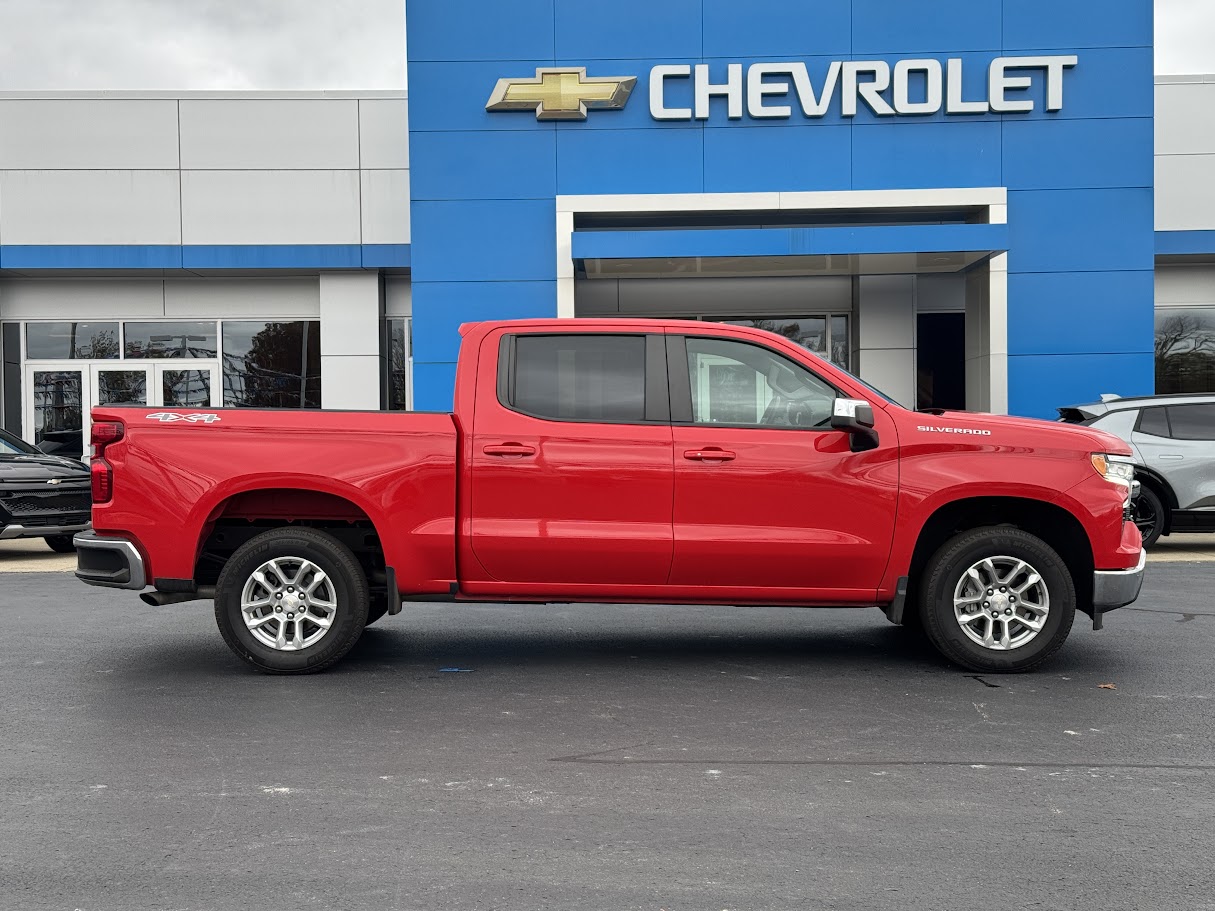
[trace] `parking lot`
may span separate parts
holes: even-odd
[[[7,907],[27,909],[480,908],[799,909],[1213,908],[1215,840],[1214,541],[1167,542],[1153,557],[1142,599],[1094,633],[1080,616],[1067,647],[1037,674],[984,678],[950,667],[873,611],[651,607],[527,607],[416,605],[372,628],[343,664],[325,676],[273,679],[248,672],[223,646],[206,603],[149,609],[130,594],[82,588],[41,544],[3,546],[0,600],[3,739],[0,743],[0,891]]]

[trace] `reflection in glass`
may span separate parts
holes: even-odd
[[[772,332],[783,336],[839,366],[844,369],[850,369],[850,350],[847,315],[788,318],[722,320],[725,324],[750,327]]]
[[[295,408],[303,407],[319,408],[321,396],[320,353],[320,321],[273,322],[224,320],[223,325],[223,360],[224,404],[229,407]]]
[[[80,459],[83,455],[83,420],[82,403],[83,375],[80,370],[67,371],[35,371],[33,375],[34,423],[35,444],[44,452]]]
[[[110,370],[98,371],[98,405],[137,404],[147,404],[146,372],[142,370],[132,371]]]
[[[123,325],[125,358],[215,358],[217,354],[217,340],[216,323],[212,321],[156,321],[152,322],[127,322]]]
[[[202,407],[211,405],[210,389],[211,375],[210,370],[165,370],[162,374],[162,383],[163,403],[165,407]]]
[[[1185,308],[1181,309],[1158,309],[1155,318],[1155,346],[1156,394],[1215,392],[1215,308]]]
[[[388,365],[386,406],[390,410],[408,410],[408,382],[410,347],[408,319],[388,319],[387,324],[387,339]]]
[[[84,359],[115,359],[119,357],[118,322],[44,322],[26,324],[27,360]]]

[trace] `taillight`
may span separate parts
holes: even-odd
[[[113,475],[111,467],[100,455],[93,457],[90,466],[91,491],[93,503],[105,503],[111,499],[113,491]]]
[[[100,454],[101,450],[107,445],[122,439],[124,435],[124,425],[118,422],[97,422],[92,425],[91,442],[95,449],[95,454]]]
[[[104,451],[107,446],[122,439],[124,435],[124,425],[119,422],[95,422],[92,426],[90,441],[93,447],[93,454],[90,464],[91,493],[94,504],[109,502],[113,494],[113,470],[104,457]]]

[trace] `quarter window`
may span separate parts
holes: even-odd
[[[1182,440],[1190,440],[1215,441],[1215,403],[1168,406],[1168,417],[1173,439]]]
[[[761,346],[721,339],[688,338],[686,344],[694,423],[797,428],[822,428],[829,424],[836,390],[800,365]]]
[[[1166,408],[1162,407],[1152,407],[1143,409],[1140,415],[1138,424],[1136,428],[1137,432],[1148,435],[1166,438],[1170,437]]]
[[[645,420],[646,341],[644,336],[588,335],[561,334],[550,336],[518,336],[515,340],[513,391],[507,392],[513,408],[533,416],[555,420],[624,423],[638,423]]]

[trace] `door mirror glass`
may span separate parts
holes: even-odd
[[[872,406],[864,400],[838,398],[834,401],[831,422],[832,428],[850,433],[865,431],[871,431],[875,422]]]

